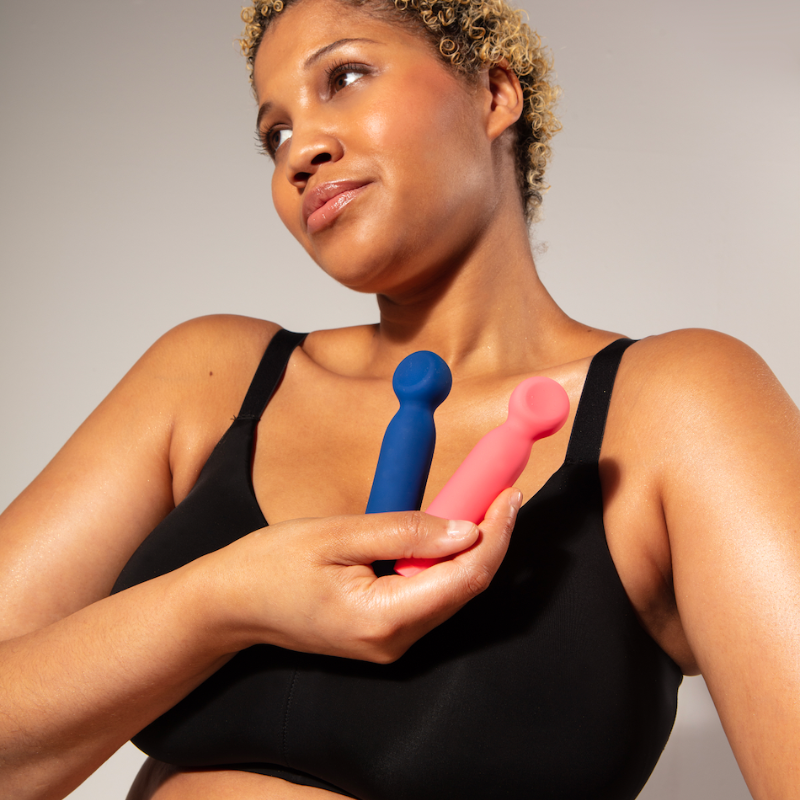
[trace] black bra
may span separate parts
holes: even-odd
[[[680,670],[641,627],[618,576],[606,544],[598,460],[616,370],[630,340],[618,340],[596,355],[590,366],[564,463],[521,509],[508,554],[489,589],[417,643],[395,664],[384,665],[299,653],[263,644],[242,651],[178,704],[139,733],[133,741],[153,758],[180,766],[244,769],[366,800],[433,800],[537,797],[558,800],[633,800],[645,784],[666,742],[675,717]],[[250,473],[255,427],[302,335],[280,331],[271,342],[238,416],[215,448],[190,494],[145,540],[124,569],[113,591],[119,591],[185,564],[266,524],[255,497]]]

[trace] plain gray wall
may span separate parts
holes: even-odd
[[[242,61],[232,42],[241,30],[237,0],[128,0],[122,4],[87,0],[30,4],[2,0],[0,18],[2,178],[0,182],[0,366],[2,377],[0,506],[4,506],[31,480],[74,429],[152,341],[178,322],[202,314],[222,312],[267,317],[297,331],[376,320],[374,299],[343,290],[319,272],[283,230],[270,206],[270,164],[253,145],[254,109]],[[670,4],[633,0],[525,0],[531,21],[552,48],[564,95],[544,219],[534,234],[546,246],[537,258],[544,281],[568,313],[585,322],[638,337],[684,326],[712,327],[744,339],[761,353],[796,400],[800,399],[800,370],[797,365],[797,306],[800,299],[800,72],[796,45],[800,8],[794,0],[674,0]],[[649,800],[735,800],[748,797],[701,678],[684,683],[676,731],[643,797]],[[74,800],[122,800],[141,756],[129,745],[71,796]]]

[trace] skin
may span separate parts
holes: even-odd
[[[260,423],[253,467],[254,491],[271,526],[176,571],[110,598],[106,597],[124,563],[149,532],[191,489],[203,464],[235,414],[265,346],[278,326],[258,320],[222,316],[193,321],[170,332],[149,351],[23,495],[0,518],[1,663],[3,671],[0,735],[4,780],[19,798],[62,798],[143,725],[166,710],[243,647],[258,642],[387,663],[485,587],[503,558],[519,501],[510,491],[499,497],[482,525],[448,535],[448,523],[418,513],[363,516],[383,429],[396,408],[390,380],[395,364],[413,350],[434,349],[452,366],[453,392],[437,413],[437,446],[423,507],[432,499],[478,437],[503,420],[509,391],[525,376],[548,375],[563,384],[575,409],[592,355],[620,335],[589,328],[564,316],[537,278],[515,181],[510,127],[522,111],[519,82],[502,64],[481,74],[474,86],[458,78],[412,32],[323,0],[305,0],[284,12],[267,33],[254,68],[262,131],[277,143],[272,193],[279,216],[324,270],[349,287],[378,295],[378,325],[313,333],[291,358],[284,380]],[[626,353],[618,375],[600,458],[608,546],[623,585],[645,629],[688,675],[702,670],[754,798],[790,798],[800,782],[796,753],[800,751],[800,500],[800,414],[758,356],[736,340],[706,331],[683,331],[643,340]],[[227,771],[181,771],[148,760],[130,793],[131,800],[308,799],[329,794],[265,776]],[[303,201],[322,184],[358,180],[366,186],[328,226],[309,231]],[[526,499],[536,492],[564,459],[572,418],[560,433],[538,443],[518,486]],[[416,577],[376,579],[366,564],[381,557],[459,555]],[[343,61],[359,64],[330,83],[327,70]],[[304,68],[311,56],[347,37],[360,39],[329,49]]]

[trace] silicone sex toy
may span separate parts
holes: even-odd
[[[387,427],[382,443],[366,511],[372,513],[418,509],[421,504],[433,455],[436,437],[433,413],[449,394],[452,384],[451,372],[443,359],[431,351],[418,351],[403,359],[394,372],[392,386],[401,406]]]
[[[481,438],[426,510],[430,514],[447,519],[468,520],[478,524],[482,521],[489,507],[498,494],[513,485],[525,468],[534,442],[558,431],[563,425],[569,413],[569,400],[563,388],[550,378],[536,376],[522,381],[510,395],[508,419]],[[414,575],[436,562],[435,559],[412,559],[397,560],[394,571],[405,576]]]

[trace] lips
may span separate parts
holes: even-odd
[[[302,210],[308,233],[313,234],[331,225],[347,205],[360,194],[369,185],[369,181],[355,181],[349,180],[329,182],[316,187],[307,194],[303,202]]]

